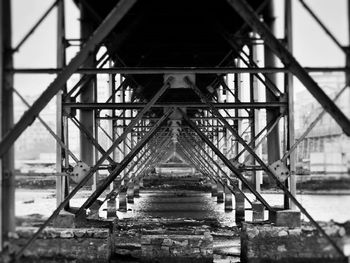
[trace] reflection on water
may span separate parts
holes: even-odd
[[[230,225],[234,224],[234,210],[229,212],[224,212],[224,203],[216,204],[216,198],[211,197],[211,193],[207,193],[192,191],[170,191],[160,190],[158,191],[141,191],[140,198],[135,198],[135,204],[128,204],[129,211],[125,213],[118,212],[118,217],[155,217],[178,218],[215,218],[226,225]],[[315,219],[321,221],[326,221],[333,220],[339,222],[350,220],[350,195],[298,195],[298,199],[302,204]],[[24,189],[18,189],[16,192],[16,215],[21,216],[33,214],[41,214],[47,217],[53,212],[56,205],[55,194],[55,190],[44,190],[44,191]],[[263,197],[272,205],[281,205],[283,202],[283,194],[263,194]],[[89,191],[82,191],[79,195],[71,201],[71,206],[80,206],[87,199]],[[106,208],[105,203],[101,208],[100,216],[106,217],[106,212],[102,210]],[[251,211],[247,210],[245,214],[248,221],[251,217]],[[254,198],[251,194],[246,194],[252,201]],[[249,208],[249,203],[246,201],[246,207]]]

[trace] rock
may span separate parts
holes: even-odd
[[[253,239],[254,238],[259,234],[259,230],[256,228],[254,227],[246,230],[248,231],[246,232],[249,239]]]
[[[167,238],[166,237],[163,241],[162,245],[164,246],[168,246],[168,247],[172,245],[173,243],[173,241],[171,239]]]
[[[283,252],[287,251],[286,247],[284,246],[286,245],[280,245],[277,247],[277,251],[282,252]]]
[[[80,229],[82,230],[78,229],[74,231],[74,233],[75,237],[80,238],[84,237],[85,233],[86,235],[86,230]]]
[[[288,236],[288,232],[284,230],[283,230],[279,232],[278,235],[280,237]]]
[[[297,229],[291,229],[288,231],[289,235],[294,236],[300,236],[302,232],[300,228],[295,228]]]
[[[109,236],[109,230],[96,230],[94,234],[94,237],[97,238],[108,238]]]
[[[68,230],[70,229],[62,231],[60,233],[60,237],[63,238],[73,238],[74,236],[73,230]]]

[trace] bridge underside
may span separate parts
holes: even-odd
[[[91,0],[75,1],[81,13],[81,49],[71,61],[66,61],[65,49],[71,41],[65,37],[64,15],[64,2],[60,0],[55,5],[58,12],[57,49],[57,69],[15,69],[12,62],[11,32],[6,29],[10,24],[9,0],[1,2],[2,40],[1,74],[2,96],[2,115],[10,118],[2,118],[2,139],[0,143],[0,152],[2,159],[2,199],[1,216],[2,236],[6,239],[7,233],[14,231],[14,182],[12,145],[55,95],[57,99],[57,130],[54,136],[57,142],[57,173],[69,175],[57,177],[57,208],[35,235],[33,239],[64,210],[73,211],[77,218],[85,218],[87,209],[96,208],[96,201],[104,192],[109,191],[105,201],[113,201],[118,196],[123,198],[157,167],[175,156],[180,159],[194,171],[208,178],[227,193],[233,193],[237,199],[245,197],[252,206],[257,204],[272,212],[277,212],[260,194],[261,177],[283,190],[286,199],[282,205],[284,210],[298,208],[335,247],[335,244],[295,198],[295,176],[293,110],[293,75],[297,77],[324,108],[337,122],[346,134],[350,135],[350,122],[292,55],[291,12],[290,0],[285,3],[285,37],[282,41],[274,36],[274,9],[271,1],[218,0],[192,1],[179,0],[175,1],[109,0],[102,3]],[[56,73],[56,78],[15,125],[11,116],[12,86],[13,77],[15,73],[22,74]],[[92,193],[82,206],[76,209],[70,207],[69,200],[85,185],[92,185]],[[76,155],[69,150],[69,128],[72,124],[80,129],[80,156]],[[80,74],[78,84],[70,85],[69,78],[74,74]],[[254,195],[254,200],[250,200],[242,190],[242,185]],[[16,255],[19,259],[32,240]],[[108,79],[108,85],[101,84],[101,75]],[[74,187],[70,187],[69,177],[74,181]],[[277,67],[278,57],[284,66]]]

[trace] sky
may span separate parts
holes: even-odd
[[[325,34],[322,30],[303,8],[298,0],[293,0],[293,5],[294,55],[303,66],[344,66],[345,57],[340,51]],[[56,12],[52,12],[50,15],[31,37],[23,46],[18,54],[15,55],[15,66],[20,67],[55,67],[56,61],[56,54],[55,50],[56,42]],[[347,8],[347,0],[305,0],[314,11],[339,40],[344,45],[348,45],[348,23],[346,14]],[[17,44],[23,36],[43,13],[54,1],[44,0],[12,0],[13,30],[13,47]],[[17,75],[15,79],[15,87],[24,94],[38,94],[45,89],[50,82],[54,79],[54,75],[49,76],[45,75]],[[67,24],[66,29],[68,38],[79,38],[79,14],[77,9],[72,0],[66,0],[66,18]],[[275,0],[277,7],[277,20],[283,21],[282,13],[283,15],[283,0]],[[68,48],[68,57],[72,57],[78,51],[77,48]],[[298,91],[303,88],[301,84],[296,82],[296,90]],[[278,34],[281,35],[281,27]]]

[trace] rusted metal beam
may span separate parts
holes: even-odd
[[[3,138],[0,143],[0,157],[2,157],[9,149],[26,128],[33,122],[40,112],[58,92],[63,86],[71,75],[80,67],[89,55],[122,19],[128,12],[136,2],[136,0],[122,0],[114,7],[106,18],[95,31],[80,51],[60,73],[56,78],[40,96],[34,103],[32,107],[26,112],[23,115],[19,121],[15,125]],[[23,253],[21,250],[19,254]]]
[[[277,55],[285,66],[298,78],[314,97],[318,101],[343,129],[344,133],[350,136],[350,120],[345,115],[333,102],[319,86],[309,75],[306,71],[286,48],[271,32],[268,27],[264,24],[254,12],[247,2],[242,0],[227,0],[228,4],[255,30],[256,30],[264,40],[266,45]]]

